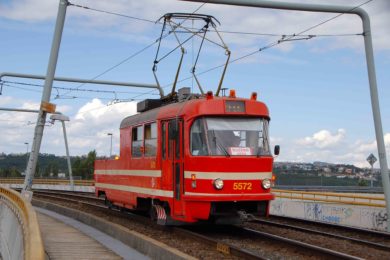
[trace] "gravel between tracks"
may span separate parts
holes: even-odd
[[[309,250],[302,251],[304,250],[295,247],[264,238],[260,238],[255,236],[249,236],[249,238],[247,233],[242,234],[238,231],[232,235],[233,232],[227,231],[229,230],[224,231],[222,227],[205,229],[200,232],[205,235],[239,247],[259,254],[268,259],[325,259],[329,259],[329,257],[323,257]]]

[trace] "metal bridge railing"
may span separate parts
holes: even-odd
[[[65,179],[34,179],[32,184],[52,185],[70,185],[70,181]],[[24,182],[24,178],[0,178],[0,184],[23,184]],[[94,180],[74,180],[74,184],[78,186],[94,186]]]
[[[385,200],[383,195],[379,196],[360,195],[340,193],[320,192],[311,192],[301,191],[283,190],[273,189],[272,191],[276,196],[278,198],[301,200],[314,201],[332,203],[337,203],[355,205],[365,206],[380,207],[385,207]]]
[[[27,260],[28,259],[32,259],[41,260],[45,259],[44,247],[42,240],[39,226],[36,214],[31,204],[22,198],[22,196],[17,192],[7,188],[0,187],[0,204],[3,203],[3,206],[8,207],[13,214],[6,214],[0,220],[5,222],[0,224],[4,226],[10,225],[9,228],[15,223],[21,227],[23,235],[23,244],[20,244],[19,249],[19,254],[21,249],[24,251],[23,258]],[[11,241],[15,242],[9,246],[18,247],[14,244],[19,241]],[[14,256],[10,259],[15,259],[19,257]],[[10,230],[13,232],[15,230]]]

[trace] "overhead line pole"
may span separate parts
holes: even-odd
[[[374,122],[377,145],[382,180],[386,204],[387,216],[387,231],[390,231],[390,180],[385,147],[379,102],[377,85],[375,68],[373,50],[371,32],[370,19],[368,13],[363,9],[359,7],[354,8],[350,6],[320,5],[314,4],[279,2],[275,2],[260,0],[207,0],[208,3],[243,6],[287,10],[320,12],[337,13],[346,13],[358,15],[362,20],[363,26],[366,60],[368,73],[372,110]],[[181,1],[205,2],[201,0],[183,0]]]
[[[128,86],[129,84],[124,83],[118,84],[108,81],[87,80],[67,78],[55,78],[55,73],[61,41],[66,15],[66,11],[69,4],[68,0],[59,0],[59,4],[54,33],[46,76],[18,74],[16,73],[1,73],[0,78],[5,76],[34,78],[39,79],[45,79],[44,87],[42,95],[40,108],[34,133],[34,137],[30,155],[26,171],[26,175],[22,191],[23,196],[27,199],[31,200],[32,194],[31,190],[33,177],[35,172],[45,124],[47,113],[55,113],[55,105],[50,103],[50,98],[54,79],[55,80],[77,82],[102,84],[113,85],[119,85]],[[143,84],[142,87],[157,88],[162,96],[164,95],[162,89],[153,85]],[[134,84],[130,85],[134,87]]]
[[[69,3],[67,0],[60,0],[59,3],[57,18],[55,28],[47,71],[41,102],[40,111],[38,115],[37,123],[35,129],[33,142],[28,164],[26,171],[26,175],[23,188],[22,193],[27,199],[31,200],[32,194],[31,190],[32,186],[32,181],[35,173],[38,157],[43,135],[44,127],[46,120],[46,116],[49,111],[54,109],[49,102],[51,94],[52,86],[56,68],[61,41],[63,29],[65,21],[67,7]]]

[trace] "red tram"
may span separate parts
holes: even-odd
[[[269,115],[268,109],[264,103],[257,101],[257,96],[254,92],[250,99],[236,98],[233,90],[227,97],[215,97],[210,91],[206,95],[187,98],[179,102],[166,105],[162,105],[155,100],[146,100],[138,106],[138,111],[142,113],[125,118],[120,124],[120,157],[114,160],[96,160],[94,173],[96,190],[96,195],[104,197],[109,206],[150,212],[152,218],[161,224],[174,224],[188,222],[236,223],[249,213],[258,216],[268,216],[269,202],[275,197],[270,191],[273,180],[272,170],[273,166],[273,157],[270,150],[268,133]],[[279,154],[279,147],[276,145],[274,154]]]

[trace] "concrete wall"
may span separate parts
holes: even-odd
[[[300,201],[285,199],[276,199],[271,203],[270,214],[280,216],[286,216],[290,217],[331,223],[381,231],[386,231],[387,216],[386,209],[381,207],[358,206],[345,204],[339,204],[304,201]]]
[[[0,199],[0,259],[6,260],[10,259],[14,259],[16,260],[24,258],[24,249],[23,232],[22,227],[17,215],[6,202]]]
[[[71,190],[71,186],[69,185],[55,185],[39,184],[35,184],[31,187],[34,189],[60,190],[69,191]],[[81,186],[75,185],[74,187],[74,191],[81,192],[95,192],[95,187],[93,186]],[[8,188],[19,189],[23,188],[23,184],[0,184],[0,186]]]

